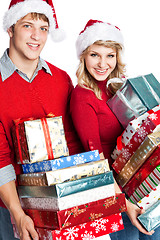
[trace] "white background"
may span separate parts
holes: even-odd
[[[148,74],[152,72],[159,81],[160,79],[160,23],[159,4],[159,0],[104,0],[53,0],[59,25],[67,33],[67,39],[60,43],[53,43],[50,36],[46,45],[42,52],[41,56],[48,61],[65,70],[66,70],[71,77],[75,85],[76,83],[76,78],[75,73],[78,63],[76,55],[75,44],[76,39],[79,33],[84,27],[87,21],[92,18],[112,23],[120,28],[124,37],[125,43],[124,61],[127,65],[126,68],[128,77],[134,77],[138,75]],[[4,13],[8,8],[10,0],[1,1],[0,12],[0,56],[3,54],[4,50],[8,47],[9,39],[7,34],[3,31],[2,22]]]

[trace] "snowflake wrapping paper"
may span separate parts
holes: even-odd
[[[23,173],[26,174],[26,173],[30,173],[43,172],[56,170],[65,168],[89,162],[96,161],[100,160],[100,156],[98,150],[93,150],[95,151],[91,151],[78,154],[65,157],[57,158],[59,159],[50,160],[28,164],[22,164]]]
[[[119,184],[123,187],[124,187],[131,178],[138,170],[147,159],[157,147],[160,143],[160,133],[159,131],[155,131],[157,132],[152,133],[147,136],[143,142],[125,165],[121,171],[117,176],[116,179]]]
[[[141,167],[135,174],[127,184],[123,187],[123,190],[127,195],[129,198],[140,185],[151,173],[159,164],[160,166],[160,148],[158,147],[151,155]]]
[[[116,214],[103,218],[101,218],[92,222],[90,222],[78,225],[74,227],[68,228],[61,231],[55,230],[50,230],[42,228],[36,228],[37,231],[39,235],[40,240],[86,240],[98,238],[98,237],[106,235],[113,232],[119,231],[124,229],[123,221],[122,218],[121,214]],[[14,233],[15,237],[19,238],[19,235],[17,229],[15,225],[13,225]]]
[[[13,139],[15,147],[17,162],[19,164],[37,162],[50,159],[58,158],[64,156],[68,156],[69,154],[67,145],[63,126],[62,117],[47,118],[43,118],[34,120],[25,121],[21,120],[16,122],[12,130]]]
[[[158,201],[160,200],[160,183],[156,188],[151,191],[150,193],[140,200],[137,204],[138,206],[146,211],[148,209],[154,204]]]
[[[133,136],[140,127],[144,121],[148,117],[153,121],[157,119],[157,117],[155,113],[160,110],[160,104],[152,109],[131,121],[130,121],[120,137],[119,136],[121,143],[122,141],[122,145],[125,146],[127,145]],[[119,149],[117,145],[116,147],[111,155],[111,157],[115,160],[119,155],[122,152],[123,148]]]
[[[79,205],[85,204],[89,202],[95,201],[113,196],[115,195],[115,189],[114,184],[111,184],[100,187],[94,188],[91,189],[66,196],[65,197],[57,198],[46,196],[45,192],[42,198],[35,197],[23,198],[20,197],[20,200],[22,208],[26,209],[35,209],[54,210],[62,210],[73,207]]]
[[[158,111],[155,113],[155,117],[156,118],[152,119],[149,117],[146,118],[140,127],[135,133],[128,143],[123,149],[119,156],[117,158],[112,165],[113,169],[119,174],[122,169],[132,156],[145,139],[147,136],[149,134],[155,129],[158,124],[160,124],[160,111]]]
[[[159,225],[160,227],[160,201],[158,201],[154,204],[144,213],[139,216],[138,215],[138,219],[147,231],[155,230]]]
[[[160,85],[159,81],[155,78],[153,74],[152,73],[147,75],[141,76],[134,78],[127,79],[122,86],[116,93],[112,98],[107,101],[108,106],[109,106],[116,116],[124,128],[126,128],[129,122],[135,118],[141,115],[151,109],[160,104]]]
[[[75,206],[75,207],[59,211],[40,210],[30,209],[25,209],[26,214],[30,216],[34,222],[34,225],[37,227],[44,228],[57,229],[61,230],[65,228],[78,225],[84,223],[96,220],[97,219],[111,215],[123,212],[127,210],[126,207],[125,195],[123,194],[116,194],[118,195],[114,196],[100,200],[88,203],[83,205]]]
[[[138,202],[147,195],[160,184],[160,165],[156,167],[151,173],[134,192],[129,199],[131,202],[136,203]]]
[[[18,177],[18,181],[19,185],[42,186],[50,186],[59,183],[71,181],[79,179],[90,176],[96,175],[110,171],[108,161],[106,158],[105,160],[101,160],[83,164],[80,164],[76,166],[61,169],[52,171],[37,173],[20,174]]]
[[[54,197],[59,198],[72,194],[99,187],[106,185],[110,185],[114,184],[113,172],[112,171],[108,171],[108,172],[92,176],[79,179],[78,180],[70,181],[62,183],[58,183],[52,186],[18,186],[18,192],[20,197],[45,197]]]

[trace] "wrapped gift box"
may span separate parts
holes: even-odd
[[[131,179],[123,188],[123,190],[127,195],[129,197],[133,194],[136,189],[149,175],[159,164],[160,166],[160,150],[159,145],[157,148],[146,161],[141,167],[135,174]]]
[[[121,135],[121,136],[118,137],[117,141],[117,145],[112,154],[111,153],[111,157],[115,160],[119,155],[122,151],[123,149],[129,142],[136,132],[141,126],[148,116],[148,118],[153,121],[157,120],[157,114],[156,112],[160,110],[160,105],[157,106],[150,110],[140,116],[129,122],[127,126]],[[156,124],[157,126],[157,123]]]
[[[22,198],[26,197],[55,197],[59,198],[75,193],[99,187],[106,185],[114,184],[114,180],[112,171],[110,171],[105,173],[76,180],[62,183],[56,184],[52,186],[18,186],[18,190],[19,196]]]
[[[158,201],[160,200],[160,183],[156,188],[151,191],[150,193],[140,200],[137,204],[138,206],[146,211],[148,209],[154,204]]]
[[[93,150],[95,151],[91,151],[78,154],[65,157],[58,158],[58,159],[43,161],[44,162],[39,162],[27,164],[22,164],[23,173],[30,173],[43,172],[56,170],[65,168],[89,162],[100,160],[100,156],[98,150]]]
[[[64,197],[58,198],[51,196],[51,197],[46,195],[44,191],[44,193],[40,198],[36,197],[30,197],[29,194],[32,195],[29,193],[25,198],[24,194],[20,199],[21,204],[22,208],[26,209],[35,209],[54,210],[62,210],[73,207],[79,205],[85,204],[89,202],[95,201],[113,196],[115,195],[115,189],[114,184],[108,184],[110,185],[105,185],[101,187],[94,188],[87,190],[68,195]],[[34,188],[33,186],[30,188]]]
[[[128,162],[126,163],[124,167],[121,171],[117,176],[116,179],[119,184],[123,187],[124,187],[131,178],[137,171],[157,147],[160,142],[160,132],[157,131],[148,135],[144,141],[139,147],[136,151],[132,156]]]
[[[97,238],[104,235],[124,229],[123,221],[122,218],[121,214],[116,214],[114,215],[108,216],[104,218],[101,218],[92,222],[90,222],[78,225],[74,227],[67,228],[60,231],[56,230],[52,230],[41,228],[36,228],[37,231],[39,235],[40,240],[67,240],[72,239],[76,240],[92,239]],[[16,226],[14,226],[14,231],[15,237],[19,237],[19,235]]]
[[[125,165],[135,152],[145,139],[147,136],[149,134],[155,129],[158,124],[160,124],[160,111],[157,111],[156,114],[157,116],[156,121],[152,120],[151,119],[147,117],[146,121],[145,119],[144,121],[140,127],[133,136],[130,140],[129,142],[124,148],[120,154],[117,158],[112,165],[113,169],[117,172],[115,173],[120,173],[120,172]]]
[[[34,120],[23,121],[23,120],[16,121],[14,126],[12,130],[13,139],[15,147],[17,162],[19,164],[36,162],[51,159],[58,158],[64,156],[68,156],[69,154],[67,145],[64,132],[62,117],[47,118],[43,118]]]
[[[154,76],[153,74],[148,74],[148,75],[136,77],[137,78],[131,78],[127,80],[111,99],[109,99],[107,103],[108,105],[117,117],[120,122],[124,128],[126,128],[128,123],[135,118],[153,108],[159,104],[160,102],[160,84]]]
[[[140,201],[141,199],[147,195],[160,184],[160,165],[156,167],[151,173],[134,192],[129,199],[131,202],[136,203]]]
[[[72,208],[67,209],[60,211],[41,210],[29,209],[25,209],[25,213],[31,217],[34,222],[35,227],[57,229],[61,230],[65,228],[77,225],[88,222],[93,221],[102,217],[104,217],[118,213],[120,213],[126,211],[126,207],[125,196],[124,194],[116,194],[118,195],[114,196],[93,202],[88,203],[83,205],[76,206]]]
[[[160,227],[160,201],[158,201],[153,205],[144,213],[139,216],[138,215],[138,219],[146,230],[148,231],[155,230],[159,225]]]
[[[108,161],[107,159],[103,160],[82,164],[80,164],[76,166],[65,168],[59,170],[43,172],[39,173],[22,174],[18,176],[18,179],[19,185],[42,186],[50,186],[59,183],[76,180],[82,178],[90,176],[96,175],[110,171]]]

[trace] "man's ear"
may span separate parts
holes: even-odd
[[[13,27],[11,26],[12,27],[8,28],[7,32],[10,38],[14,37],[13,36]]]

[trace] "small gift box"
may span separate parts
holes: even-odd
[[[138,215],[138,219],[146,230],[148,231],[155,230],[159,225],[160,227],[160,201],[158,201],[153,205],[144,213],[139,216]]]
[[[34,186],[50,186],[59,183],[71,181],[83,178],[85,177],[97,175],[105,172],[110,171],[108,161],[107,159],[103,160],[82,164],[80,164],[76,166],[71,167],[53,171],[50,171],[38,173],[22,174],[18,176],[18,181],[19,185],[24,185],[29,186],[27,185]]]
[[[129,199],[131,202],[136,203],[140,201],[141,199],[147,195],[153,190],[160,184],[160,165],[156,167],[151,173],[140,185],[134,192]]]
[[[155,121],[157,120],[157,116],[156,112],[160,110],[160,105],[157,106],[150,110],[140,116],[129,122],[127,126],[121,135],[117,139],[117,145],[115,149],[114,149],[112,154],[111,155],[112,158],[115,159],[117,158],[122,151],[123,149],[129,142],[136,132],[141,126],[143,122],[147,119],[147,117],[151,120],[157,125],[157,123]]]
[[[59,229],[61,230],[65,228],[78,225],[84,223],[88,222],[93,221],[100,218],[119,213],[126,211],[125,195],[123,194],[116,194],[118,195],[114,196],[100,200],[77,206],[67,209],[59,211],[48,210],[44,210],[26,209],[24,210],[26,214],[30,216],[34,222],[35,227],[46,228],[55,229]]]
[[[160,200],[160,183],[156,188],[151,191],[150,193],[140,200],[137,204],[138,206],[146,211],[148,209],[154,204],[158,201]]]
[[[114,180],[112,171],[110,171],[105,173],[76,180],[62,183],[56,184],[52,186],[18,186],[18,191],[19,195],[21,198],[28,197],[54,197],[59,198],[75,193],[91,189],[93,188],[97,188],[105,185],[109,185],[114,184]]]
[[[58,158],[64,156],[68,156],[69,154],[67,145],[64,132],[62,117],[47,118],[43,118],[34,120],[29,120],[25,121],[23,120],[19,120],[15,121],[15,124],[12,129],[13,140],[14,142],[17,161],[18,164],[31,163],[51,159]]]
[[[159,104],[160,102],[160,84],[154,76],[153,74],[148,74],[148,75],[136,77],[137,78],[131,78],[127,80],[111,99],[109,99],[107,103],[108,105],[117,117],[120,122],[124,128],[126,128],[128,123],[135,118],[153,108]]]
[[[157,148],[146,161],[141,167],[134,175],[127,184],[123,187],[123,190],[127,195],[129,198],[140,185],[151,173],[159,164],[160,166],[160,150],[159,145]]]
[[[93,150],[95,151],[91,151],[73,155],[59,158],[52,160],[48,160],[41,162],[32,163],[28,164],[22,164],[23,173],[30,173],[43,172],[56,170],[65,168],[73,166],[77,166],[77,165],[89,162],[96,161],[100,160],[100,156],[98,150]]]
[[[132,156],[128,162],[126,163],[124,167],[121,171],[117,176],[116,179],[119,184],[123,187],[124,187],[131,178],[137,171],[147,159],[157,147],[160,143],[160,132],[158,131],[148,135],[144,141]]]
[[[56,230],[52,230],[41,228],[36,228],[37,231],[39,235],[40,240],[67,240],[75,240],[94,239],[103,236],[116,231],[123,230],[124,228],[123,222],[121,214],[116,214],[109,216],[95,220],[95,221],[82,224],[72,227],[61,230],[62,231]],[[14,231],[15,237],[19,237],[19,235],[15,225],[14,226]]]

